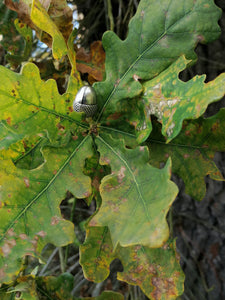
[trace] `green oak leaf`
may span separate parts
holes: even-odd
[[[175,242],[170,240],[160,248],[151,248],[138,245],[127,247],[122,247],[119,245],[113,252],[113,247],[110,236],[109,230],[105,227],[91,227],[87,229],[87,233],[85,241],[80,250],[81,257],[80,262],[84,272],[84,276],[89,280],[96,282],[99,282],[105,280],[109,274],[110,263],[116,258],[120,259],[123,266],[124,271],[118,274],[118,279],[126,282],[132,285],[138,285],[149,298],[150,299],[174,299],[183,292],[184,275],[179,264],[179,257],[176,251]]]
[[[0,122],[0,159],[11,159],[17,166],[21,168],[32,169],[39,166],[43,161],[43,157],[41,153],[41,148],[49,143],[48,138],[43,134],[39,134],[28,137],[30,138],[23,137],[23,135],[17,134],[5,126],[4,122]]]
[[[89,227],[89,225],[86,229],[86,236],[85,241],[80,247],[80,263],[82,267],[84,274],[85,278],[91,281],[97,282],[101,282],[105,280],[108,276],[110,272],[109,268],[111,263],[115,256],[108,227]]]
[[[1,100],[0,109],[1,124],[0,129],[1,137],[0,144],[1,148],[0,155],[1,172],[0,177],[1,192],[0,197],[0,216],[1,220],[0,231],[0,281],[9,282],[20,270],[22,258],[26,255],[40,256],[41,251],[46,243],[53,243],[59,246],[65,245],[72,242],[74,238],[73,224],[63,219],[58,206],[69,189],[77,198],[85,198],[91,194],[91,179],[83,174],[85,159],[92,155],[92,139],[87,133],[88,125],[82,121],[82,115],[73,111],[72,106],[73,96],[68,93],[60,95],[55,80],[42,81],[37,67],[33,64],[28,63],[23,66],[20,75],[0,66],[0,73],[4,80],[0,85]],[[12,163],[11,158],[16,165]]]
[[[102,205],[97,213],[90,222],[90,226],[108,226],[110,230],[112,240],[114,247],[119,243],[123,246],[128,246],[136,244],[142,244],[151,247],[159,247],[168,239],[169,233],[169,229],[166,220],[167,213],[178,192],[177,186],[169,180],[170,174],[170,161],[169,159],[164,169],[158,169],[148,165],[149,156],[148,155],[147,147],[138,147],[134,149],[127,149],[122,140],[115,140],[108,134],[101,134],[96,137],[96,142],[100,156],[100,164],[110,165],[111,169],[111,174],[104,177],[101,182],[100,188],[100,192],[102,199]]]
[[[10,297],[9,299],[13,299],[32,300],[39,300],[38,293],[37,295],[37,290],[35,280],[33,276],[23,276],[19,278],[18,278],[15,286],[8,289],[9,290],[5,293],[11,296]]]
[[[21,153],[22,152],[17,152],[18,156],[17,155],[16,159],[12,159],[16,167],[31,170],[36,168],[42,164],[43,162],[44,164],[44,158],[42,152],[43,147],[49,145],[49,140],[44,137],[38,137],[38,141],[36,138],[32,143],[32,139],[26,140],[28,139],[22,140],[23,141],[16,143],[18,144],[25,143],[24,147],[25,147],[24,151]],[[14,146],[13,144],[10,148],[10,150],[14,150],[12,146]],[[0,153],[1,154],[2,150]],[[10,155],[11,157],[11,152]]]
[[[48,140],[44,137],[35,136],[29,139],[25,138],[13,144],[12,143],[8,149],[2,148],[0,152],[0,158],[3,159],[12,159],[12,160],[17,167],[22,168],[29,169],[33,169],[37,167],[43,163],[44,162],[43,157],[41,150],[43,146],[49,144]],[[0,147],[4,142],[7,137],[0,141]]]
[[[99,296],[94,298],[90,298],[90,300],[124,300],[123,294],[122,296],[120,293],[119,293],[111,291],[105,291]]]
[[[161,0],[159,5],[159,0],[142,0],[139,4],[136,14],[129,23],[129,30],[127,38],[123,41],[118,38],[115,33],[109,31],[104,34],[102,42],[106,53],[106,81],[95,83],[94,86],[98,97],[99,105],[99,113],[96,119],[100,124],[118,128],[122,131],[125,125],[118,116],[122,114],[122,121],[128,122],[128,126],[139,129],[139,135],[142,135],[142,139],[146,139],[151,131],[151,126],[147,124],[149,117],[144,108],[143,104],[139,103],[136,107],[129,108],[130,100],[139,95],[143,89],[141,82],[148,81],[157,76],[166,69],[183,54],[192,59],[196,57],[194,49],[198,41],[209,42],[215,39],[219,36],[220,30],[218,24],[218,20],[221,14],[219,8],[215,4],[213,0]],[[139,122],[137,116],[135,121],[135,115],[141,116]]]
[[[103,291],[101,295],[97,297],[92,297],[78,298],[72,296],[72,292],[74,285],[74,277],[69,273],[63,273],[57,277],[55,276],[45,276],[35,277],[31,275],[22,276],[18,278],[14,284],[10,286],[4,285],[0,290],[0,294],[1,300],[23,299],[24,300],[45,300],[49,299],[60,300],[124,300],[124,296],[119,293],[111,291]]]
[[[16,168],[11,161],[4,160],[0,160],[1,169],[0,180],[1,185],[0,204],[0,217],[1,221],[0,232],[0,280],[4,282],[10,281],[11,276],[18,273],[21,263],[21,258],[27,255],[40,256],[41,251],[47,243],[52,243],[58,246],[62,246],[72,242],[74,238],[74,231],[72,223],[63,219],[60,212],[59,205],[61,201],[65,196],[67,190],[71,191],[77,198],[84,198],[89,196],[91,192],[91,187],[90,178],[84,175],[82,171],[86,157],[92,157],[92,140],[90,136],[85,137],[79,133],[76,140],[72,140],[68,144],[66,148],[46,147],[42,150],[45,161],[41,166],[31,171]]]
[[[160,133],[160,127],[156,124],[147,142],[150,153],[150,163],[158,168],[161,162],[166,162],[169,156],[172,160],[172,172],[176,174],[182,178],[185,184],[185,192],[197,200],[202,200],[206,192],[206,188],[204,179],[207,174],[214,180],[224,180],[221,174],[213,160],[216,151],[225,151],[225,134],[224,130],[225,124],[225,109],[221,109],[219,113],[209,118],[205,118],[201,117],[195,120],[189,120],[184,122],[183,127],[179,135],[169,143],[166,143],[165,138]]]
[[[42,299],[42,296],[44,299],[65,300],[72,300],[74,299],[71,294],[72,290],[74,286],[74,278],[72,274],[68,273],[64,273],[57,277],[53,276],[46,276],[36,277],[36,282],[39,299]]]
[[[154,114],[162,125],[162,134],[166,136],[168,142],[177,136],[182,128],[183,119],[194,119],[199,117],[203,114],[210,103],[220,100],[225,95],[225,73],[222,74],[214,80],[207,83],[203,83],[206,77],[205,75],[197,76],[187,82],[181,81],[178,76],[181,71],[185,68],[189,61],[182,56],[168,68],[158,76],[151,80],[143,84],[144,90],[142,99],[146,104],[146,109],[148,110],[148,114]]]
[[[61,95],[59,94],[55,80],[51,79],[45,82],[41,80],[38,68],[33,63],[28,63],[23,66],[20,74],[11,71],[1,66],[0,67],[0,75],[5,79],[0,82],[1,103],[0,108],[1,129],[2,133],[1,138],[4,139],[3,147],[11,145],[9,143],[15,143],[25,137],[30,137],[44,132],[46,135],[46,128],[47,130],[47,134],[50,141],[61,142],[66,143],[65,136],[65,132],[69,133],[67,129],[73,124],[76,124],[87,128],[87,125],[81,123],[81,115],[73,111],[72,105],[73,97],[68,93]]]

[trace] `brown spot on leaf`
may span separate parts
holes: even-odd
[[[199,42],[202,42],[200,43],[204,42],[204,36],[202,35],[198,35],[197,37]]]
[[[117,79],[114,85],[116,87],[119,85],[120,81],[120,79]]]
[[[65,128],[62,124],[58,123],[56,126],[59,130],[63,131]]]
[[[51,225],[57,225],[59,223],[60,219],[58,216],[53,216],[51,219]]]
[[[190,131],[191,130],[186,130],[185,133],[186,136],[191,136]]]
[[[126,168],[123,166],[122,166],[118,173],[117,178],[118,178],[118,182],[120,183],[124,180],[123,179],[125,176],[124,171],[125,173]]]
[[[10,125],[11,125],[11,117],[8,117],[6,120],[7,124]]]
[[[157,273],[157,272],[154,266],[153,265],[149,265],[148,268],[148,272],[151,274],[156,275]]]
[[[11,237],[16,235],[13,228],[11,228],[7,231],[7,235]]]
[[[89,226],[96,226],[97,224],[98,223],[94,220],[96,219],[92,219],[89,223]]]
[[[110,164],[110,159],[106,157],[102,157],[101,160],[102,163],[105,164]]]
[[[26,188],[29,188],[30,186],[29,179],[26,177],[24,177],[24,181]]]
[[[5,273],[3,268],[1,268],[0,271],[0,279],[5,277],[6,274]]]
[[[48,234],[42,230],[43,231],[38,232],[37,235],[41,237],[44,237]]]
[[[164,297],[162,296],[167,296],[169,300],[172,296],[176,296],[176,290],[173,278],[166,278],[152,277],[151,281],[154,288],[153,293],[152,291],[151,296],[154,298],[152,299],[160,300]]]
[[[144,268],[143,265],[139,265],[135,270],[135,273],[141,273],[142,272]]]
[[[11,250],[16,244],[16,240],[14,239],[10,240],[5,241],[5,242],[1,249],[3,253],[3,256],[6,257],[10,254]]]
[[[162,249],[167,250],[171,249],[170,248],[169,244],[165,243],[162,247]]]
[[[213,124],[211,128],[211,132],[212,130],[214,132],[215,130],[216,132],[219,127],[219,122],[217,122]]]
[[[23,233],[18,236],[23,240],[27,240],[28,238],[29,237],[25,234]]]
[[[90,196],[90,193],[89,192],[85,192],[84,195],[86,197]]]
[[[203,148],[207,148],[210,147],[206,144],[203,144],[202,147]]]
[[[122,114],[118,112],[114,112],[116,113],[109,115],[107,119],[111,120],[115,120],[119,119],[122,115]]]
[[[114,205],[113,210],[113,212],[119,212],[119,207],[116,205]]]
[[[141,79],[138,75],[134,74],[133,77],[133,78],[135,81],[139,81],[139,79]]]
[[[33,249],[36,249],[38,241],[37,243],[37,237],[34,237],[34,241],[33,239],[31,242],[33,246]]]

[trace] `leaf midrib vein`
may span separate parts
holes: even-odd
[[[143,205],[149,222],[150,222],[150,215],[149,215],[147,206],[143,196],[139,188],[139,185],[137,181],[136,180],[135,176],[129,166],[129,165],[126,160],[121,157],[106,141],[99,136],[98,138],[100,139],[102,143],[106,145],[118,158],[122,161],[128,170],[132,177],[135,184],[140,198]]]
[[[164,30],[164,31],[152,44],[143,51],[129,67],[124,73],[119,82],[118,85],[115,85],[108,97],[98,116],[97,121],[98,122],[100,122],[102,116],[106,106],[107,106],[110,100],[113,96],[119,86],[123,80],[130,71],[141,59],[145,54],[147,52],[155,46],[158,42],[158,41],[162,39],[175,24],[179,21],[180,21],[189,14],[193,12],[191,11],[190,11],[181,18],[172,24],[171,26]]]
[[[107,232],[109,231],[108,228],[109,227],[105,227],[102,236],[103,234],[102,240],[101,238],[101,243],[97,252],[97,260],[98,258],[102,259],[101,258],[102,249],[105,243],[105,241],[107,238],[107,234],[111,234]],[[98,272],[97,267],[98,269],[98,265],[96,264],[94,264],[94,273],[96,274]],[[105,253],[104,252],[104,248],[103,251],[103,257]]]
[[[190,145],[180,144],[174,143],[168,142],[170,143],[166,143],[162,141],[160,141],[153,139],[150,138],[149,141],[153,143],[160,144],[164,144],[162,145],[167,146],[178,147],[183,148],[198,149],[205,151],[211,151],[211,149],[203,147],[204,146]]]
[[[84,128],[88,128],[88,126],[70,117],[55,111],[54,110],[48,109],[40,105],[37,105],[24,99],[20,94],[19,96],[21,97],[18,99],[16,99],[18,102],[18,103],[14,102],[13,101],[11,105],[9,102],[9,106],[17,104],[19,104],[19,102],[20,101],[24,104],[34,106],[32,107],[37,107],[41,109],[43,111],[56,116],[61,118],[69,120],[71,122],[73,122]],[[12,98],[14,101],[15,97],[8,94],[7,93],[7,97]],[[2,92],[1,89],[0,92]]]

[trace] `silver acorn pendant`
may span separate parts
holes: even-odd
[[[97,102],[95,90],[90,86],[84,86],[82,87],[81,87],[77,93],[77,94],[73,103],[73,107],[74,111],[79,112],[83,112],[85,113],[87,117],[91,117],[96,113],[97,109]]]

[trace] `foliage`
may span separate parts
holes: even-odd
[[[26,273],[24,261],[28,255],[42,260],[43,249],[50,243],[60,248],[76,241],[74,224],[62,216],[59,206],[68,191],[77,199],[85,199],[88,205],[95,200],[96,210],[85,224],[86,236],[85,242],[80,246],[80,261],[86,278],[99,283],[108,277],[110,264],[115,258],[120,259],[124,271],[118,274],[118,279],[133,285],[138,285],[150,299],[173,299],[182,294],[184,277],[180,265],[175,243],[170,234],[167,222],[167,213],[178,192],[176,185],[170,180],[171,172],[177,173],[185,180],[187,192],[200,201],[205,195],[204,176],[210,173],[213,179],[222,180],[222,176],[212,161],[215,151],[224,151],[224,137],[223,128],[224,110],[209,119],[201,117],[209,104],[222,98],[225,93],[223,74],[206,84],[204,76],[196,76],[188,82],[182,82],[179,78],[179,73],[196,59],[194,49],[198,42],[209,42],[217,38],[220,32],[218,21],[221,12],[212,0],[161,0],[159,5],[157,0],[141,0],[136,13],[129,23],[129,31],[126,40],[120,40],[114,32],[109,31],[104,34],[102,42],[106,55],[104,72],[104,55],[100,47],[92,46],[90,57],[82,62],[77,58],[74,43],[77,31],[72,29],[72,12],[65,1],[54,0],[42,2],[37,0],[7,1],[6,5],[17,12],[22,21],[27,24],[24,31],[19,31],[27,41],[24,53],[17,57],[17,64],[26,59],[31,50],[30,39],[31,28],[35,30],[38,37],[52,48],[53,59],[70,65],[66,91],[60,95],[54,78],[43,82],[39,69],[34,63],[28,62],[21,67],[20,73],[16,73],[6,67],[0,66],[1,123],[0,160],[1,167],[0,230],[0,280],[3,285],[0,291],[2,299],[9,299],[10,294],[28,299],[62,299],[67,292],[67,299],[75,299],[72,295],[73,286],[71,275],[66,273],[56,277],[44,277]],[[98,113],[92,118],[85,118],[84,114],[73,111],[73,99],[83,84],[79,72],[88,72],[90,82],[105,79],[93,85],[98,101]],[[113,292],[105,292],[94,299],[123,299],[123,295]],[[191,161],[196,161],[200,167],[192,169]],[[193,191],[193,182],[199,188]],[[158,169],[162,161],[165,165]],[[13,64],[12,56],[9,60]]]

